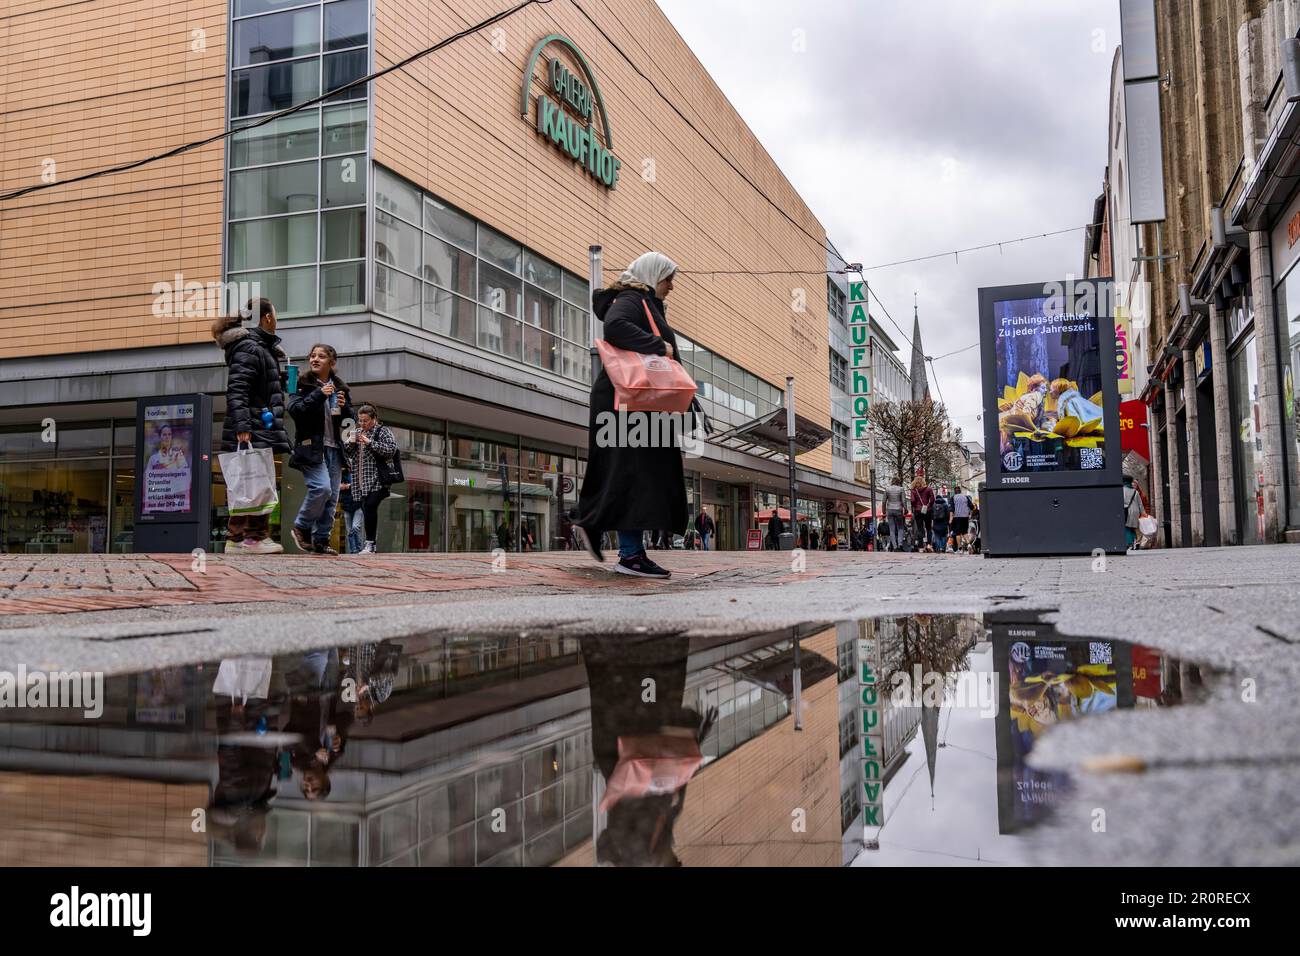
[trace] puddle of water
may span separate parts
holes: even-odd
[[[435,635],[262,658],[233,658],[105,679],[98,719],[70,710],[0,709],[0,865],[31,863],[56,838],[64,864],[269,865],[854,865],[1012,862],[1024,830],[1042,821],[1069,781],[1025,766],[1035,741],[1054,724],[1120,708],[1165,706],[1200,692],[1200,671],[1124,641],[1069,639],[1021,618],[946,615],[890,617],[718,639],[636,634],[576,637],[539,630],[513,636]]]

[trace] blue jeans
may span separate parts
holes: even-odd
[[[618,552],[620,559],[633,557],[643,552],[643,531],[621,531],[617,532],[619,548]]]
[[[339,449],[326,447],[323,451],[323,461],[304,470],[306,485],[306,495],[293,525],[305,534],[310,534],[313,544],[323,545],[328,543],[333,527],[340,486],[342,461]]]
[[[345,511],[344,526],[347,533],[347,547],[348,553],[353,554],[359,553],[364,545],[363,536],[363,530],[364,514],[362,508],[356,508],[350,513]]]
[[[936,523],[934,527],[932,543],[936,551],[943,552],[947,551],[947,540],[949,529],[947,524],[940,524]]]
[[[709,545],[712,534],[710,533],[701,533],[702,550],[707,551],[709,550]]]

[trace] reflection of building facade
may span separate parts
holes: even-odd
[[[0,550],[23,552],[131,551],[135,398],[184,392],[213,394],[220,414],[226,371],[207,330],[221,303],[189,285],[254,282],[278,307],[286,352],[299,363],[318,340],[338,348],[341,375],[400,432],[413,467],[406,483],[381,509],[379,550],[548,549],[567,546],[566,512],[578,501],[586,454],[591,345],[602,332],[589,313],[589,246],[604,246],[603,284],[648,248],[661,248],[683,267],[668,311],[703,407],[722,431],[781,407],[787,373],[796,376],[799,415],[826,430],[831,422],[820,278],[806,308],[792,311],[788,281],[731,275],[686,275],[741,263],[801,273],[825,269],[824,230],[657,7],[648,0],[618,0],[600,20],[638,23],[649,45],[620,43],[573,6],[537,7],[512,19],[503,49],[473,36],[371,84],[344,88],[484,15],[475,3],[453,2],[448,20],[409,0],[307,0],[300,4],[233,3],[157,13],[159,31],[206,32],[207,48],[164,50],[115,29],[133,5],[117,0],[106,17],[57,25],[69,43],[52,50],[9,44],[7,105],[25,118],[7,133],[2,178],[8,188],[28,184],[46,155],[59,157],[59,187],[7,203],[0,295]],[[718,547],[743,548],[756,489],[778,492],[786,483],[786,461],[718,441],[687,462],[689,505],[715,509]],[[547,97],[551,57],[598,93],[625,168],[616,188],[607,188],[538,131],[534,96]],[[331,99],[183,155],[87,185],[61,183],[74,175],[159,151],[157,132],[188,116],[187,138],[220,135],[332,91]],[[811,498],[849,510],[862,493],[825,443],[799,456],[798,481]],[[169,81],[116,93],[119,64],[145,58],[158,77],[192,76],[183,88]],[[696,96],[678,105],[648,81],[670,60]],[[36,44],[56,15],[44,10],[18,13],[24,44]],[[548,43],[530,68],[529,47],[552,32],[579,38],[582,55],[562,39]],[[297,505],[303,480],[292,471],[284,475],[284,509]],[[224,489],[214,471],[215,524],[226,519]],[[160,301],[157,286],[180,281],[171,305]],[[111,90],[81,109],[86,84]],[[122,114],[148,118],[124,134]]]
[[[263,807],[210,807],[208,837],[191,832],[191,808],[208,806],[210,795],[249,775],[232,757],[240,746],[269,754],[291,746],[283,713],[298,704],[284,682],[305,657],[277,656],[257,737],[221,731],[230,706],[211,690],[217,670],[212,665],[108,679],[101,720],[29,711],[0,725],[0,768],[9,782],[0,794],[13,810],[0,819],[0,845],[15,861],[42,845],[42,833],[61,832],[63,862],[152,862],[127,806],[137,796],[160,812],[149,818],[154,851],[190,865],[537,865],[590,862],[594,819],[592,694],[578,638],[542,635],[525,637],[412,638],[402,643],[392,694],[370,720],[348,723],[326,800],[304,800],[296,761],[257,758],[273,777],[273,795]],[[673,832],[677,854],[685,865],[754,864],[840,865],[836,788],[834,630],[807,635],[801,642],[804,729],[796,734],[791,717],[793,646],[788,633],[683,642],[684,705],[700,713],[716,710],[717,718],[700,744],[705,764],[689,784],[685,809]],[[125,821],[109,836],[59,824],[58,814],[84,790],[102,819]],[[40,813],[14,805],[34,794],[63,794]],[[806,829],[793,838],[791,808],[804,808]],[[171,806],[183,794],[183,814]]]

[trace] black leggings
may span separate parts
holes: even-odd
[[[370,491],[363,501],[362,506],[364,521],[364,531],[365,541],[373,543],[376,539],[378,516],[378,510],[380,503],[390,495],[390,489],[384,486],[380,486]]]

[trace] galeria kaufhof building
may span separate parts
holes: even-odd
[[[8,19],[3,190],[120,164],[235,129],[336,90],[327,100],[205,146],[125,172],[28,194],[0,205],[0,551],[25,553],[131,552],[136,399],[201,392],[213,395],[219,436],[227,369],[209,331],[226,287],[257,288],[277,305],[284,348],[300,370],[313,343],[333,344],[355,401],[372,401],[402,442],[407,480],[382,507],[380,551],[564,548],[585,465],[593,340],[602,333],[590,314],[589,247],[602,247],[604,285],[644,250],[662,250],[683,268],[667,308],[701,398],[717,429],[703,456],[686,460],[690,504],[714,515],[722,548],[743,548],[760,508],[787,503],[782,408],[786,375],[796,376],[801,511],[842,527],[869,491],[854,482],[842,413],[848,403],[829,375],[827,283],[825,231],[652,0],[537,4],[371,83],[345,87],[496,12],[466,0],[431,5],[415,0],[205,0],[182,8],[136,0],[107,0],[88,13],[75,6],[20,10]],[[225,524],[225,491],[212,453],[214,548]],[[300,473],[282,470],[282,510],[296,509],[303,492]],[[689,275],[736,269],[789,270],[790,276]]]

